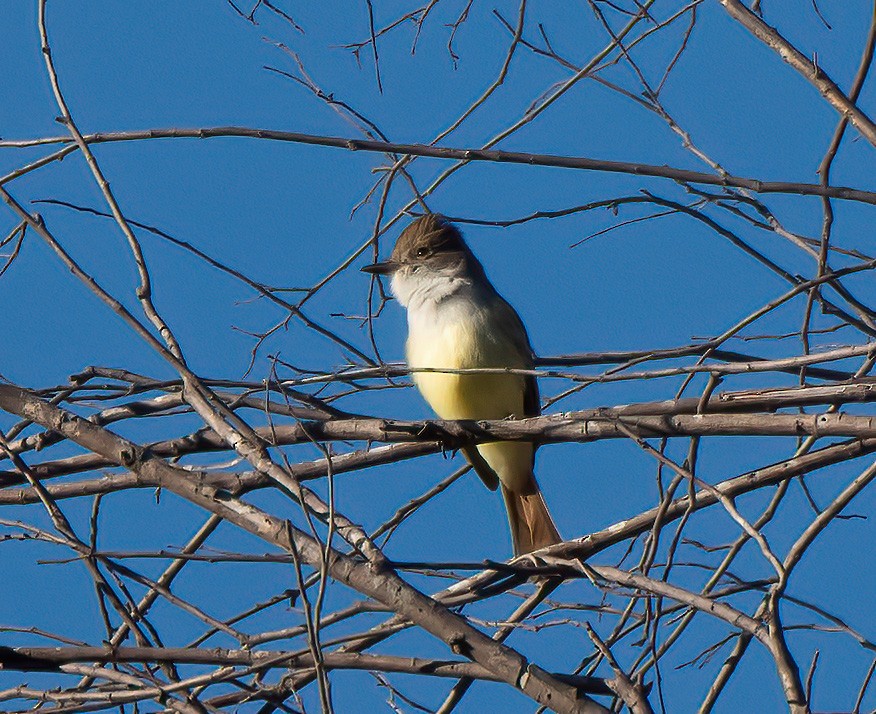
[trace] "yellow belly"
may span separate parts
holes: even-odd
[[[434,326],[427,335],[411,335],[407,344],[408,365],[414,370],[412,378],[424,397],[438,416],[447,419],[501,419],[512,415],[523,416],[525,381],[522,375],[494,373],[468,374],[434,371],[415,371],[423,368],[431,370],[451,370],[481,368],[524,368],[524,359],[511,348],[485,339],[471,326],[452,324]]]
[[[423,335],[412,335],[407,344],[408,365],[415,370],[412,374],[413,381],[438,417],[445,419],[502,419],[512,416],[522,417],[524,409],[525,378],[520,375],[491,373],[475,374],[460,374],[431,371],[415,371],[419,368],[452,370],[491,367],[525,367],[525,357],[514,352],[513,348],[485,340],[474,330],[463,325],[454,324],[441,326],[435,325],[429,331],[429,339],[423,339]],[[478,450],[506,487],[515,492],[530,484],[533,448],[529,442],[496,442],[477,446]]]

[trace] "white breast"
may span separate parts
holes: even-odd
[[[428,301],[411,305],[408,309],[408,327],[407,358],[410,366],[415,367],[458,369],[482,366],[479,333],[484,332],[477,309],[471,301],[463,298],[449,298],[439,303]]]

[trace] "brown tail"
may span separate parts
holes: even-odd
[[[518,556],[562,541],[550,515],[537,484],[533,478],[530,493],[515,493],[506,488],[503,484],[501,489],[507,511],[511,532],[514,555]]]

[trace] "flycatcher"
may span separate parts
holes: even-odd
[[[439,418],[480,420],[535,416],[540,413],[539,393],[535,376],[503,373],[455,373],[451,371],[479,368],[533,369],[533,352],[522,320],[490,283],[482,266],[454,226],[437,214],[427,214],[415,220],[401,234],[388,261],[364,267],[364,272],[391,276],[392,293],[407,310],[408,332],[406,356],[415,384]],[[509,519],[514,555],[520,555],[561,541],[533,474],[534,446],[530,441],[484,443],[462,450],[486,486],[494,491],[500,484]],[[421,369],[450,371],[416,371]]]

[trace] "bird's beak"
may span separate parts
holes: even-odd
[[[397,262],[391,260],[383,262],[376,263],[362,267],[360,271],[372,274],[381,275],[386,275],[394,273],[400,266]]]

